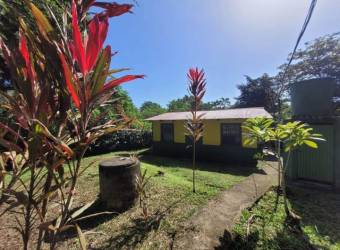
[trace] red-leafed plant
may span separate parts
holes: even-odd
[[[192,141],[192,158],[193,180],[193,192],[195,193],[196,190],[195,185],[196,155],[196,143],[202,138],[203,134],[203,127],[204,129],[202,118],[204,115],[204,113],[198,113],[204,95],[206,90],[206,82],[204,70],[200,70],[191,68],[189,71],[188,76],[189,82],[188,91],[192,97],[193,100],[191,108],[191,116],[188,120],[186,124],[186,130]]]
[[[39,228],[38,249],[42,247],[45,231],[51,235],[51,248],[55,248],[56,236],[67,228],[73,227],[77,229],[82,247],[86,247],[82,233],[77,223],[81,218],[81,214],[92,202],[73,212],[72,203],[76,191],[77,181],[86,168],[82,167],[82,159],[89,145],[102,135],[121,129],[130,121],[127,117],[120,117],[97,126],[92,112],[109,99],[118,85],[139,78],[143,75],[128,75],[116,78],[112,75],[127,69],[112,70],[110,66],[112,54],[110,46],[103,47],[107,35],[110,17],[118,16],[131,11],[132,5],[112,3],[105,3],[87,0],[72,2],[66,10],[62,23],[58,22],[53,12],[47,7],[45,14],[29,1],[25,0],[26,5],[31,11],[35,23],[28,22],[23,18],[18,17],[19,28],[19,49],[7,47],[0,39],[0,49],[11,72],[11,83],[14,90],[12,94],[0,92],[4,99],[3,107],[7,109],[17,123],[11,127],[0,122],[0,144],[11,154],[13,161],[13,171],[9,172],[1,165],[0,185],[2,189],[0,200],[0,205],[11,202],[4,213],[14,210],[18,228],[23,238],[24,249],[28,249],[33,228]],[[51,202],[59,207],[59,215],[48,213]],[[104,10],[91,16],[87,12],[91,6],[96,6]],[[23,211],[20,218],[18,210]],[[5,182],[7,175],[9,180]]]

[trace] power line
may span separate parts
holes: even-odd
[[[278,103],[279,107],[279,120],[282,120],[281,102],[281,98],[283,94],[287,87],[284,83],[284,80],[288,71],[289,68],[293,60],[296,53],[297,49],[304,34],[307,28],[310,21],[316,5],[317,4],[317,0],[312,0],[306,17],[294,47],[293,52],[292,52],[289,60],[283,72],[282,77],[282,82],[283,80],[281,87],[278,92],[277,96],[279,104]]]
[[[301,30],[295,45],[294,49],[292,53],[289,61],[287,65],[287,69],[289,67],[293,59],[299,44],[303,36],[310,21],[315,7],[317,2],[317,0],[312,0],[310,7]]]

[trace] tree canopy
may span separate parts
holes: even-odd
[[[161,114],[167,111],[165,110],[167,109],[163,108],[160,104],[153,102],[149,101],[145,101],[141,106],[139,110],[142,118],[144,119]]]
[[[167,107],[168,112],[179,112],[188,111],[191,109],[192,97],[185,95],[184,97],[176,99],[171,100],[168,104]]]
[[[235,107],[243,108],[250,107],[263,107],[269,112],[273,114],[277,111],[277,104],[275,100],[275,83],[274,79],[267,74],[263,74],[263,75],[257,78],[252,78],[246,75],[246,82],[237,86],[240,91],[240,95],[234,99],[236,99]]]
[[[304,48],[297,51],[290,66],[288,75],[291,82],[299,81],[307,79],[316,78],[329,77],[334,78],[340,81],[340,33],[334,33],[336,34],[327,35],[306,43]],[[279,74],[286,68],[286,64],[282,64],[284,65],[279,66],[280,71]]]
[[[252,78],[246,75],[246,82],[237,86],[240,91],[240,95],[234,99],[236,99],[235,107],[247,107],[262,106],[266,108],[266,110],[273,114],[279,111],[279,102],[281,102],[281,109],[282,113],[289,114],[289,103],[287,102],[287,98],[289,91],[289,84],[295,82],[315,78],[319,78],[328,77],[336,79],[338,86],[336,95],[340,97],[340,33],[334,33],[336,34],[327,35],[306,43],[304,48],[299,49],[296,53],[290,66],[287,71],[287,62],[278,67],[279,71],[275,76],[270,76],[266,74],[256,78]],[[290,58],[291,54],[287,57]]]
[[[190,111],[191,109],[192,97],[185,95],[184,97],[172,100],[171,100],[167,106],[168,110],[168,112],[175,112]],[[229,98],[222,97],[220,98],[212,101],[206,102],[202,102],[202,103],[199,109],[208,111],[211,110],[221,110],[229,108],[231,104]]]
[[[231,104],[229,98],[226,98],[222,97],[216,100],[207,102],[203,102],[201,106],[201,110],[221,110],[225,109],[230,108]]]

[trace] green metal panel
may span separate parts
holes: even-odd
[[[334,127],[331,125],[312,125],[312,127],[316,133],[321,133],[326,140],[326,142],[318,142],[318,149],[313,149],[306,147],[299,149],[294,155],[294,164],[297,169],[297,177],[304,179],[318,181],[328,183],[333,183],[334,169]]]

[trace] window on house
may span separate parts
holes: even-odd
[[[174,128],[173,124],[169,123],[165,124],[161,124],[161,138],[162,142],[166,142],[169,143],[174,141]]]
[[[221,141],[222,145],[241,145],[241,125],[239,124],[221,124]]]

